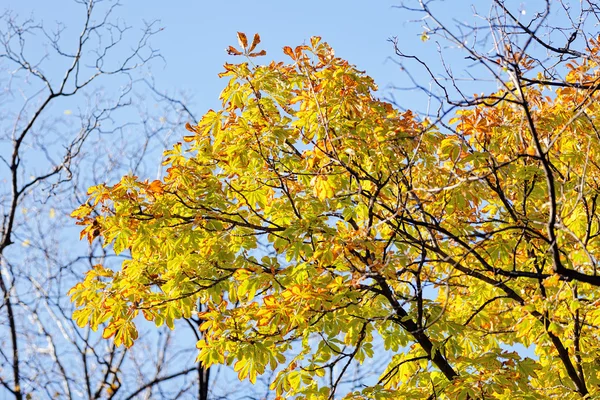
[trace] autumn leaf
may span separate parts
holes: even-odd
[[[229,46],[227,49],[227,54],[237,56],[240,55],[244,54],[232,46]]]
[[[155,180],[149,184],[147,188],[147,190],[153,193],[157,194],[161,194],[164,192],[163,183],[159,180]]]
[[[252,52],[261,41],[258,33],[255,33],[251,44],[249,50],[248,48],[248,52]]]
[[[241,32],[237,32],[238,42],[241,48],[246,49],[248,45],[248,43],[247,38],[245,34]]]
[[[267,54],[265,50],[262,50],[258,52],[249,53],[248,56],[249,57],[265,56]]]
[[[287,46],[284,46],[283,49],[284,54],[288,55],[291,58],[295,60],[296,58],[296,57],[291,47]]]

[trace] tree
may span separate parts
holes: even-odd
[[[161,398],[177,397],[195,392],[197,398],[206,398],[207,384],[201,380],[208,372],[195,363],[193,349],[183,352],[172,332],[165,330],[151,332],[137,350],[118,348],[93,331],[77,329],[71,318],[73,306],[64,294],[98,259],[107,264],[115,255],[99,246],[72,246],[72,223],[68,215],[82,200],[87,186],[133,171],[141,174],[151,164],[148,160],[155,147],[164,149],[164,134],[189,116],[180,100],[160,94],[152,82],[146,86],[140,77],[160,55],[149,43],[161,29],[156,22],[135,29],[118,18],[119,2],[87,0],[71,3],[82,18],[68,25],[47,26],[33,17],[23,18],[8,10],[0,13],[0,105],[0,208],[1,212],[0,243],[0,399],[47,398],[75,399],[124,398],[151,394],[160,390]],[[155,115],[136,105],[142,96],[161,105],[161,115]]]
[[[570,31],[558,28],[547,35],[550,2],[526,24],[501,1],[495,2],[486,37],[466,48],[464,38],[484,34],[483,28],[474,28],[459,37],[422,2],[415,9],[429,17],[424,39],[438,35],[462,46],[472,61],[493,73],[499,88],[486,95],[465,96],[448,69],[449,86],[423,62],[396,49],[402,60],[416,60],[439,88],[440,114],[421,118],[376,98],[374,80],[335,54],[318,36],[308,44],[282,50],[292,61],[254,65],[258,35],[249,43],[245,34],[237,34],[241,48],[229,47],[229,54],[247,56],[247,62],[226,65],[222,75],[230,80],[221,94],[223,109],[207,112],[165,156],[166,175],[160,180],[141,180],[129,174],[113,185],[102,184],[90,188],[88,201],[72,213],[84,227],[81,235],[132,255],[119,269],[96,265],[69,293],[78,308],[72,316],[80,326],[108,324],[102,335],[128,347],[136,341],[138,314],[160,326],[197,314],[203,321],[198,359],[206,366],[226,363],[252,382],[267,370],[277,371],[270,385],[281,397],[333,398],[350,365],[374,357],[373,346],[382,342],[389,359],[379,378],[345,398],[522,398],[533,399],[594,397],[599,394],[600,277],[597,273],[600,224],[597,215],[600,139],[596,123],[600,53],[599,38],[589,37],[579,21],[596,17],[596,8],[583,6]],[[568,39],[565,46],[553,45],[557,32]],[[493,52],[476,52],[477,47],[493,43]]]

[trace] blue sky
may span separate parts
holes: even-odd
[[[283,58],[281,48],[286,45],[295,46],[307,41],[311,36],[318,35],[331,44],[338,55],[349,60],[372,75],[382,86],[393,80],[398,68],[386,59],[392,55],[392,45],[386,40],[393,35],[413,37],[406,42],[420,43],[414,34],[407,34],[406,17],[400,10],[391,8],[395,2],[388,0],[373,2],[353,0],[349,1],[300,1],[295,2],[270,0],[255,2],[242,1],[174,2],[172,7],[158,6],[164,2],[154,1],[138,15],[138,8],[126,6],[127,20],[137,17],[149,20],[160,18],[166,29],[157,42],[167,62],[165,67],[155,69],[157,80],[174,88],[192,92],[201,109],[205,102],[214,102],[225,82],[218,79],[217,75],[225,61],[234,61],[224,52],[227,46],[237,43],[236,30],[252,34],[257,32],[262,36],[262,47],[268,51],[264,61]]]
[[[296,2],[269,0],[254,2],[235,0],[226,2],[216,1],[191,1],[125,0],[117,13],[128,24],[138,29],[146,22],[157,20],[164,30],[152,39],[153,47],[159,49],[165,60],[154,63],[152,73],[159,87],[172,93],[184,92],[192,97],[195,111],[200,114],[210,108],[218,106],[218,95],[225,83],[217,77],[225,61],[234,62],[225,52],[227,46],[237,43],[236,32],[259,33],[262,39],[261,47],[268,53],[264,61],[283,58],[281,48],[286,45],[297,46],[314,35],[320,35],[333,46],[337,55],[348,60],[373,77],[382,90],[389,84],[401,84],[402,78],[399,67],[387,58],[393,57],[393,46],[387,39],[397,35],[403,50],[409,53],[422,53],[427,45],[419,40],[420,24],[406,21],[416,16],[394,7],[398,2],[393,0],[369,1],[328,1],[308,0]],[[51,28],[59,20],[67,26],[63,37],[74,37],[82,22],[84,9],[69,0],[8,0],[3,6],[14,10],[22,17],[31,15],[36,19],[42,19],[46,27]]]
[[[267,62],[273,59],[284,59],[281,50],[284,45],[297,46],[315,35],[319,35],[335,49],[337,55],[350,61],[375,79],[384,97],[391,92],[391,85],[403,87],[411,86],[409,79],[394,61],[398,60],[389,39],[397,36],[400,49],[406,54],[419,55],[436,73],[444,70],[437,50],[442,49],[446,66],[451,68],[456,77],[470,79],[465,70],[470,62],[465,59],[465,53],[445,43],[438,44],[435,40],[424,42],[419,39],[424,30],[420,15],[397,7],[403,3],[410,5],[417,1],[387,0],[370,1],[360,0],[305,0],[301,1],[261,0],[252,2],[239,0],[219,1],[165,0],[123,0],[115,14],[132,27],[129,38],[136,37],[144,23],[155,21],[165,29],[151,39],[152,46],[159,50],[165,61],[153,62],[151,72],[159,89],[174,94],[184,92],[192,101],[192,107],[198,117],[207,110],[219,106],[218,95],[226,83],[217,77],[224,63],[239,61],[227,55],[224,49],[237,43],[236,32],[259,33],[262,39],[261,48],[267,50],[268,55],[257,62]],[[83,22],[85,8],[71,0],[2,0],[0,12],[5,8],[15,10],[22,18],[31,15],[37,20],[43,20],[46,28],[53,28],[58,20],[65,24],[64,38],[75,40]],[[483,18],[473,17],[474,10],[486,17],[489,3],[453,0],[427,3],[443,22],[454,27],[464,21],[470,24],[486,24]],[[400,106],[422,112],[427,106],[427,99],[422,93],[394,91],[394,96]],[[526,2],[511,0],[506,4],[527,18],[534,14],[539,2]],[[468,88],[467,93],[494,90],[496,85],[490,81],[486,84],[461,81],[461,85]],[[421,65],[409,64],[409,71],[426,87],[430,80]],[[485,71],[477,77],[489,78],[489,72]],[[114,56],[118,58],[118,49]]]

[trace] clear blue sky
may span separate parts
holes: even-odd
[[[183,91],[193,95],[194,109],[198,114],[218,105],[217,98],[225,82],[218,79],[217,74],[222,71],[222,63],[234,61],[225,52],[226,46],[236,44],[236,30],[251,34],[258,32],[262,38],[262,47],[268,51],[265,61],[283,58],[281,48],[286,45],[296,46],[317,34],[332,45],[338,55],[348,60],[373,77],[382,90],[390,83],[401,84],[402,76],[397,65],[387,59],[393,55],[393,46],[387,40],[393,36],[399,37],[403,50],[409,53],[422,53],[427,45],[419,40],[420,24],[406,22],[414,16],[394,7],[399,2],[392,0],[367,1],[355,0],[317,0],[289,1],[269,0],[252,2],[239,0],[223,1],[192,1],[124,0],[117,14],[136,30],[146,21],[158,20],[165,30],[152,39],[153,46],[159,49],[167,63],[156,62],[152,70],[159,88],[171,91]],[[64,37],[73,36],[82,24],[84,9],[69,0],[5,0],[0,7],[13,9],[23,17],[31,14],[36,19],[43,19],[46,27],[51,27],[61,20],[66,26]]]
[[[396,7],[402,0],[306,0],[298,1],[264,0],[249,1],[245,0],[213,1],[187,0],[123,0],[116,14],[133,27],[133,38],[144,22],[158,21],[165,30],[151,39],[153,47],[159,49],[166,62],[154,62],[152,72],[159,89],[174,93],[182,91],[192,96],[194,113],[201,115],[208,109],[219,107],[218,96],[225,83],[217,77],[224,62],[236,62],[224,52],[228,45],[236,45],[236,32],[259,33],[262,38],[262,47],[268,54],[262,60],[283,59],[281,48],[286,45],[293,46],[299,45],[314,35],[319,35],[333,46],[337,55],[350,61],[375,79],[385,96],[388,85],[411,86],[407,77],[389,57],[398,60],[388,39],[396,36],[402,52],[420,56],[434,71],[443,72],[435,39],[424,43],[419,38],[423,30],[422,23],[414,20],[421,16]],[[46,27],[51,29],[59,20],[65,24],[64,37],[74,39],[82,25],[85,9],[71,0],[1,0],[0,13],[5,8],[15,10],[21,17],[32,15],[35,20],[43,20]],[[461,22],[485,24],[480,18],[473,17],[474,8],[484,16],[488,12],[489,2],[448,0],[429,3],[437,16],[453,26]],[[450,67],[457,78],[470,78],[465,70],[469,63],[462,51],[442,43],[446,65]],[[427,107],[427,98],[421,93],[394,92],[398,105],[420,111]],[[536,4],[510,0],[506,4],[513,9],[523,11],[523,15],[534,15]],[[411,64],[410,72],[422,83],[427,85],[429,79],[421,65]],[[486,86],[480,81],[473,83],[460,82],[472,92],[495,90],[495,84]],[[490,77],[486,71],[482,76]]]

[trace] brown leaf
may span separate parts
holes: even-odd
[[[198,133],[197,127],[196,126],[192,126],[189,122],[186,122],[185,126],[186,130],[187,130],[194,133]]]
[[[237,56],[240,55],[244,54],[232,46],[229,46],[227,50],[227,54]]]
[[[240,45],[243,49],[246,49],[248,44],[247,38],[245,34],[241,32],[237,32],[238,41]]]
[[[253,40],[249,49],[247,50],[250,52],[252,52],[260,42],[261,42],[260,37],[258,33],[256,33],[253,38]]]
[[[248,54],[248,57],[250,57],[265,56],[267,54],[265,50],[261,50],[261,51]]]

